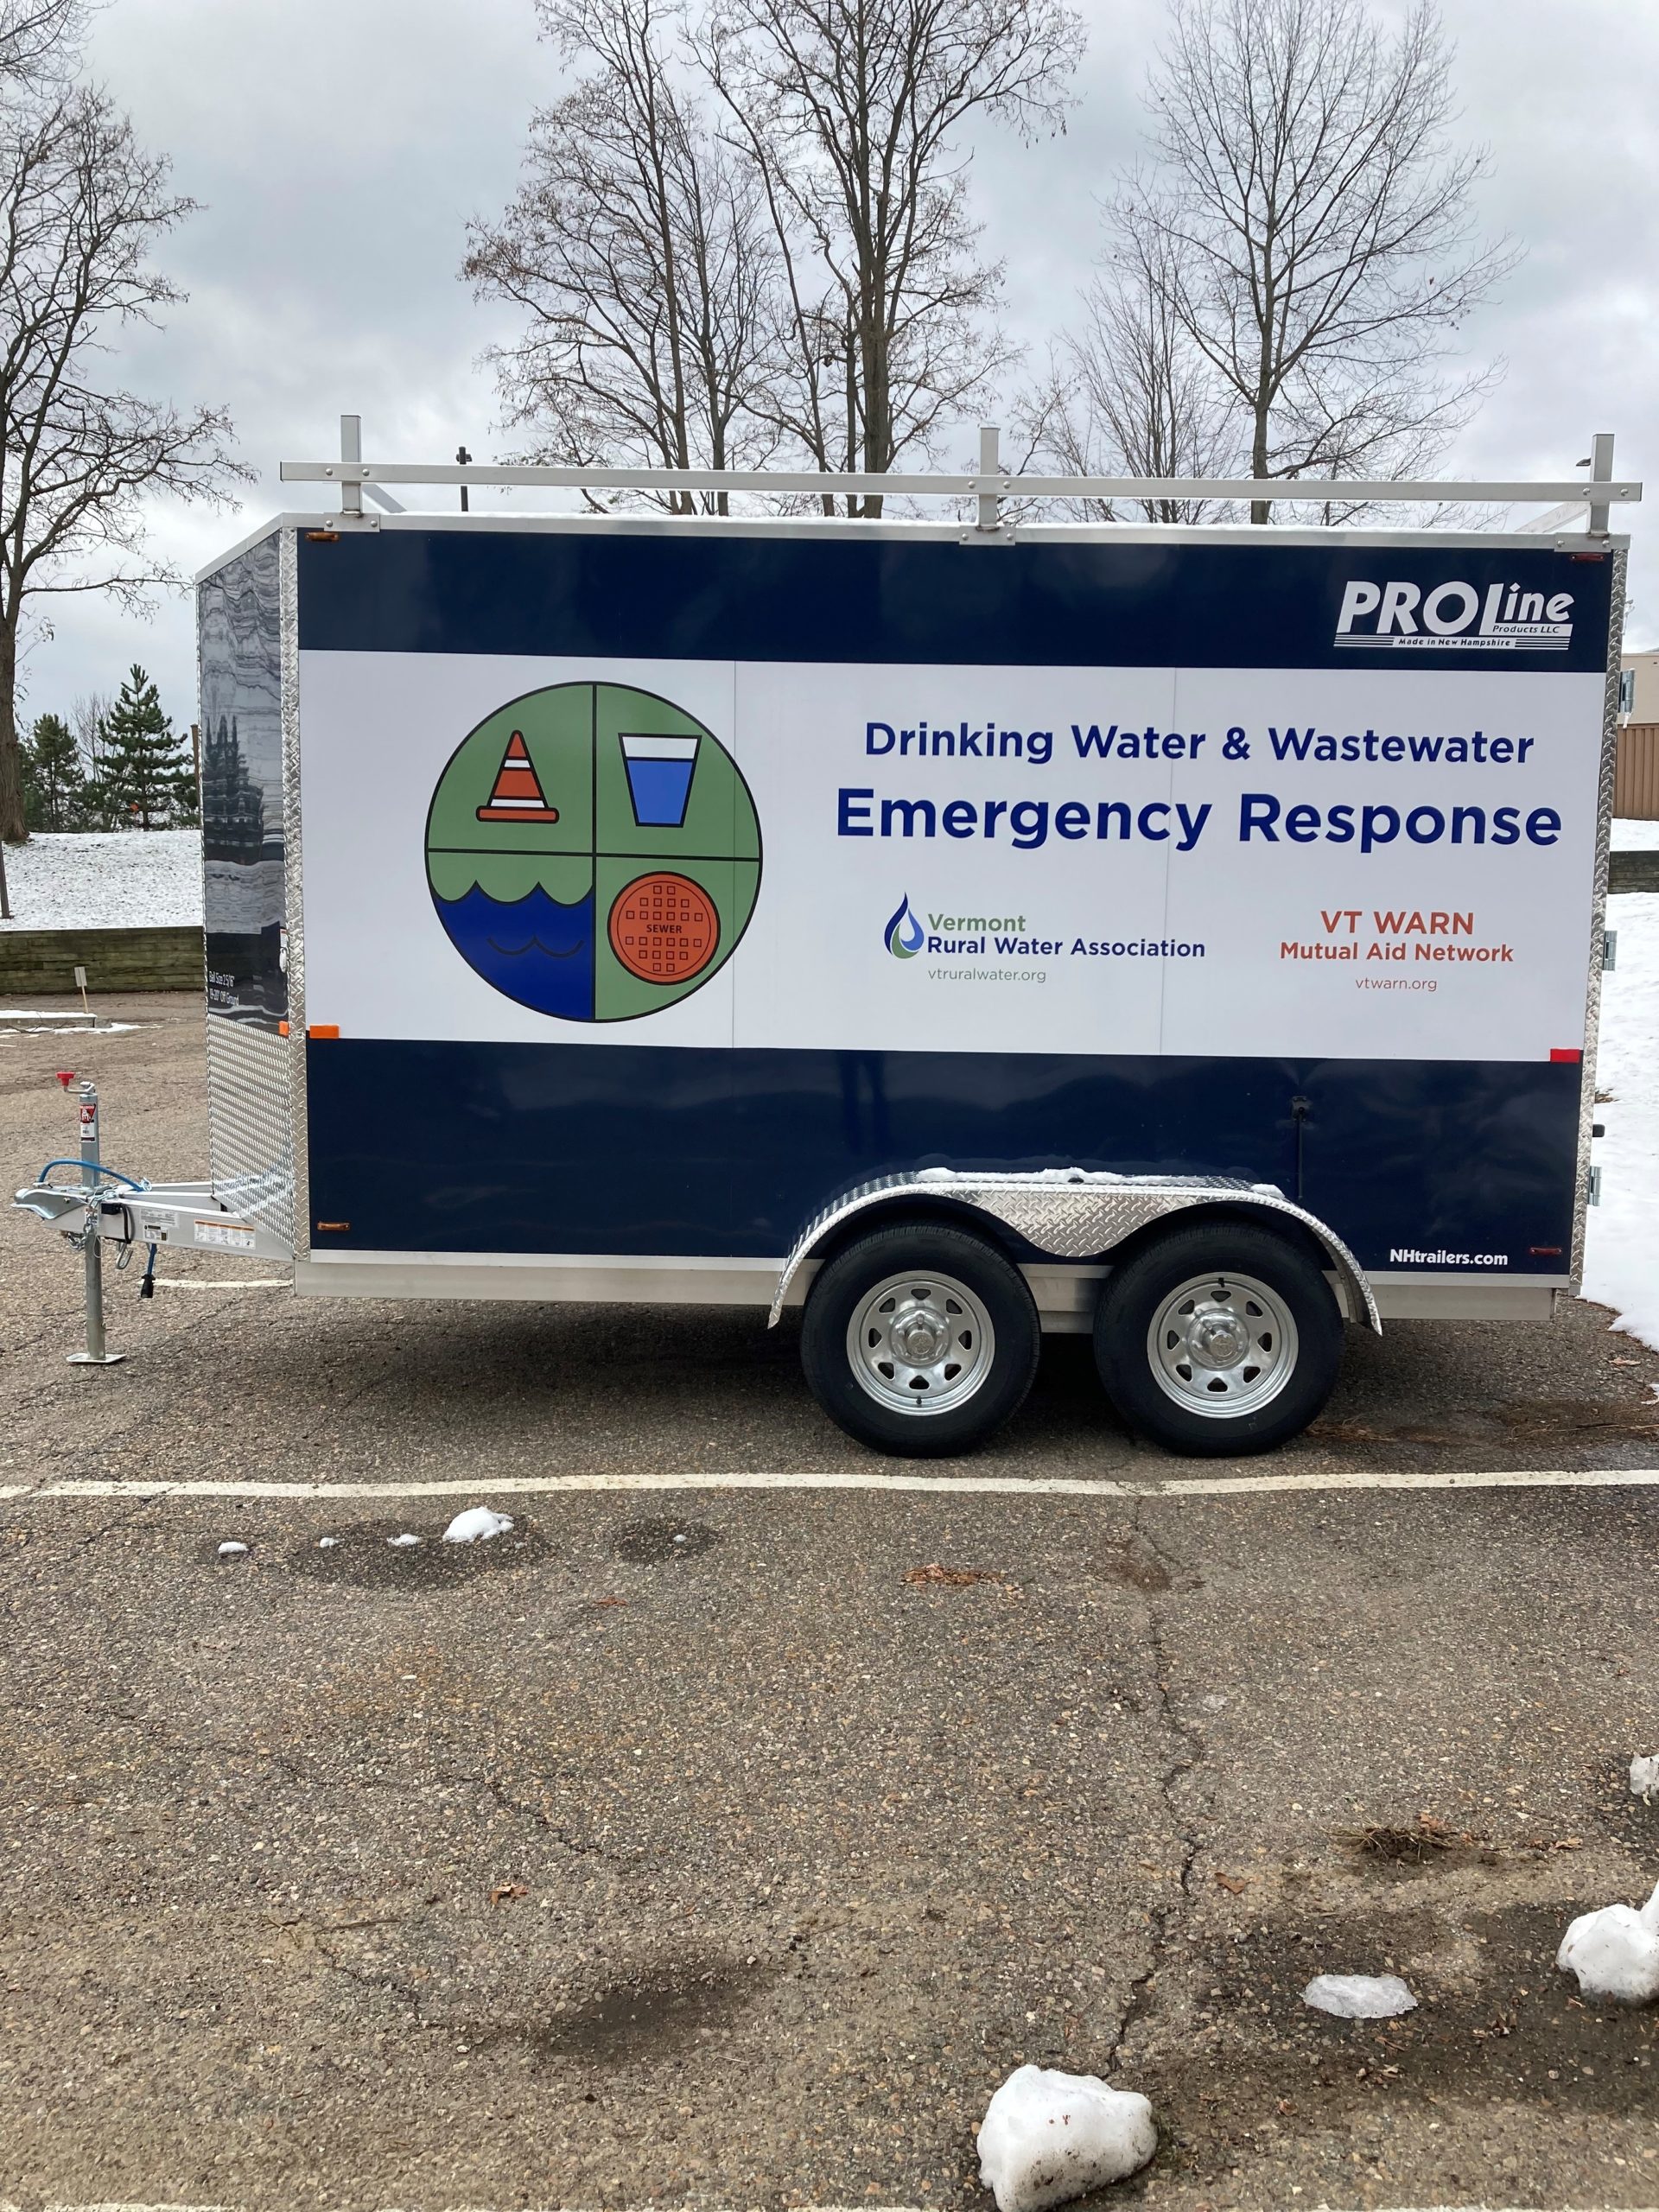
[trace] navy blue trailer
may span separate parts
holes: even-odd
[[[294,1261],[296,1288],[318,1294],[803,1304],[807,1374],[833,1417],[880,1449],[955,1452],[1008,1415],[1031,1383],[1041,1330],[1093,1331],[1105,1387],[1138,1428],[1187,1452],[1261,1449],[1304,1427],[1332,1386],[1344,1325],[1390,1316],[1545,1319],[1580,1267],[1624,561],[1601,510],[1573,534],[1006,525],[979,477],[980,524],[365,512],[360,493],[399,472],[345,468],[346,512],[281,518],[204,575],[200,593],[213,1207]]]

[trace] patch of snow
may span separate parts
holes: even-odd
[[[1575,1918],[1569,1925],[1557,1955],[1557,1970],[1575,1974],[1582,1993],[1634,2005],[1648,2004],[1659,1996],[1659,1886],[1639,1912],[1625,1904],[1616,1904]]]
[[[422,1540],[417,1535],[409,1532],[404,1532],[386,1541],[391,1548],[409,1548],[419,1546]]]
[[[250,1548],[245,1542],[232,1540],[220,1542],[217,1548],[217,1557],[226,1558],[247,1554]]]
[[[318,1548],[327,1548],[337,1547],[343,1540],[334,1535],[325,1535],[318,1540]]]
[[[1631,1760],[1629,1770],[1629,1782],[1631,1793],[1649,1801],[1659,1785],[1659,1756],[1637,1756]]]
[[[0,930],[81,929],[148,926],[200,926],[202,917],[201,834],[195,830],[36,835],[21,847],[7,849],[6,868],[13,917]]]
[[[1659,893],[1622,893],[1608,901],[1608,925],[1618,931],[1617,967],[1604,976],[1597,1087],[1613,1095],[1593,1110],[1608,1132],[1592,1154],[1601,1170],[1601,1203],[1587,1211],[1583,1295],[1615,1311],[1615,1326],[1659,1351],[1659,1273],[1652,1258],[1659,1241]]]
[[[1341,2018],[1368,2019],[1395,2018],[1417,2007],[1418,2001],[1400,1977],[1327,1974],[1319,1975],[1304,1988],[1304,2002],[1309,2006]]]
[[[138,1027],[137,1024],[111,1020],[63,1026],[60,1013],[35,1013],[0,1010],[0,1020],[16,1025],[19,1033],[92,1037],[101,1038],[115,1033],[130,1032]]]
[[[511,1531],[514,1526],[513,1518],[483,1506],[467,1510],[456,1516],[444,1532],[443,1541],[451,1543],[468,1544],[480,1541],[487,1541]]]
[[[1141,2168],[1155,2153],[1158,2139],[1148,2100],[1139,2093],[1113,2089],[1098,2078],[1027,2064],[1017,2069],[994,2093],[976,2139],[982,2185],[992,2190],[999,2212],[1040,2212],[1118,2181]]]
[[[1611,823],[1611,849],[1615,851],[1647,850],[1659,849],[1659,822],[1616,817]]]

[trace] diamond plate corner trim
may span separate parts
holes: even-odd
[[[845,1221],[896,1198],[942,1197],[1003,1224],[1050,1257],[1082,1260],[1097,1257],[1147,1224],[1202,1204],[1220,1199],[1258,1211],[1287,1215],[1309,1229],[1323,1245],[1346,1291],[1351,1313],[1381,1335],[1382,1323],[1372,1291],[1354,1255],[1325,1224],[1277,1192],[1224,1177],[1145,1178],[1073,1171],[974,1175],[932,1170],[882,1177],[848,1192],[819,1214],[802,1232],[783,1266],[767,1325],[777,1325],[789,1288],[801,1265],[825,1234]]]
[[[264,1029],[210,1013],[207,1020],[211,1163],[214,1192],[234,1211],[270,1230],[292,1247],[294,1236],[294,1178],[289,1098],[289,1041]]]
[[[1616,783],[1619,681],[1626,600],[1627,552],[1613,551],[1607,663],[1598,804],[1596,858],[1587,982],[1572,1244],[1567,1290],[1576,1295],[1582,1281],[1596,1090],[1596,1064],[1601,1007],[1611,838]]]
[[[285,1041],[291,1196],[290,1240],[296,1257],[307,1257],[310,1249],[310,1211],[308,1192],[308,1123],[306,1074],[307,1032],[300,732],[297,556],[297,531],[289,527],[279,535],[279,620],[287,967],[286,971],[289,1034]]]

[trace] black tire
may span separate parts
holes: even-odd
[[[1216,1223],[1169,1230],[1109,1274],[1096,1312],[1094,1337],[1096,1365],[1109,1396],[1133,1430],[1173,1452],[1190,1456],[1236,1456],[1268,1451],[1300,1433],[1320,1412],[1334,1384],[1341,1358],[1344,1325],[1336,1299],[1315,1262],[1300,1247],[1268,1230],[1245,1224]],[[1177,1301],[1156,1349],[1151,1342],[1153,1329],[1176,1294],[1206,1276],[1217,1277],[1220,1298],[1204,1294]],[[1276,1328],[1273,1303],[1294,1327]],[[1207,1328],[1215,1333],[1213,1346],[1194,1332]],[[1252,1288],[1238,1289],[1230,1280],[1243,1277]]]
[[[1031,1389],[1040,1351],[1040,1327],[1033,1300],[1022,1274],[1001,1251],[975,1234],[947,1225],[918,1223],[874,1230],[842,1250],[817,1275],[805,1305],[801,1351],[808,1382],[823,1411],[847,1433],[882,1453],[915,1458],[950,1456],[975,1448],[1014,1414]],[[893,1341],[884,1330],[910,1327],[912,1349],[927,1349],[931,1331],[945,1330],[944,1350],[934,1364],[907,1365],[891,1357]],[[877,1291],[906,1276],[915,1279],[883,1314],[871,1306]],[[871,1307],[858,1340],[864,1371],[852,1345],[855,1324]],[[935,1295],[934,1277],[950,1287]]]

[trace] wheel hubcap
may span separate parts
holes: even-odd
[[[1166,1395],[1196,1414],[1235,1419],[1267,1405],[1282,1391],[1294,1370],[1299,1346],[1294,1322],[1281,1296],[1258,1279],[1218,1273],[1186,1281],[1162,1301],[1148,1331],[1147,1347],[1152,1372]]]
[[[982,1388],[995,1358],[995,1335],[988,1313],[978,1297],[962,1283],[950,1277],[918,1274],[889,1278],[868,1293],[855,1308],[848,1329],[847,1349],[852,1370],[867,1395],[890,1409],[912,1414],[937,1414],[963,1403]]]

